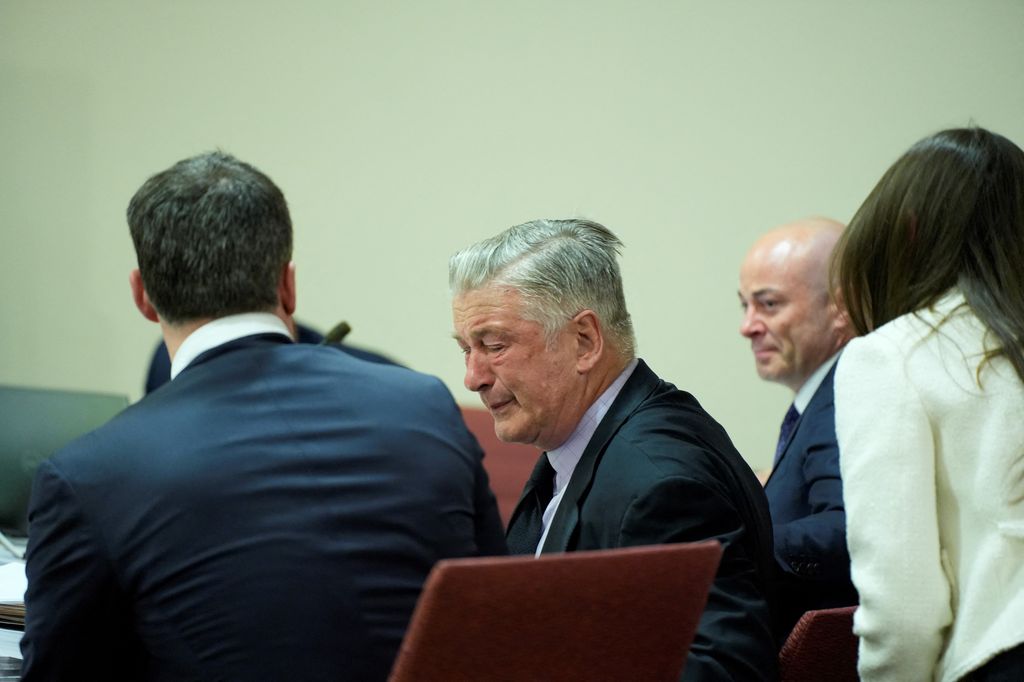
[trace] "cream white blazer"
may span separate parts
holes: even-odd
[[[835,409],[853,580],[861,598],[853,629],[860,638],[859,669],[862,680],[955,681],[1004,650],[1024,641],[1024,384],[1004,358],[994,360],[977,373],[986,341],[985,329],[954,289],[931,309],[901,317],[867,335],[851,341],[841,357],[835,378]]]

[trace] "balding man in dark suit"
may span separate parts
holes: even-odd
[[[786,637],[804,611],[857,604],[857,596],[850,577],[850,560],[845,539],[845,517],[833,404],[834,366],[841,350],[852,335],[846,314],[829,295],[827,271],[832,251],[843,228],[841,224],[824,218],[812,218],[785,225],[763,235],[751,248],[741,267],[739,296],[744,312],[740,332],[750,339],[756,367],[761,378],[783,384],[794,392],[794,400],[783,421],[773,467],[765,486],[774,528],[777,582],[779,586],[776,626],[779,639]]]

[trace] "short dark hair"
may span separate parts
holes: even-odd
[[[983,365],[994,357],[1005,356],[1024,381],[1024,152],[1007,138],[978,127],[942,131],[918,142],[890,167],[854,216],[839,243],[833,265],[833,283],[860,335],[901,316],[933,305],[953,286],[959,287],[967,303],[997,341],[986,354]]]
[[[262,172],[224,152],[216,151],[185,159],[148,179],[131,199],[126,214],[137,256],[139,269],[150,302],[163,319],[172,324],[239,313],[272,310],[277,301],[277,286],[292,253],[292,224],[282,191]]]

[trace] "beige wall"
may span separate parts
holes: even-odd
[[[975,122],[1024,143],[1024,4],[1018,0],[894,2],[532,2],[105,2],[0,0],[0,382],[124,392],[136,397],[158,329],[138,316],[130,301],[126,275],[134,263],[123,215],[129,197],[148,175],[194,153],[219,146],[264,169],[283,187],[294,212],[301,318],[323,329],[344,318],[353,325],[352,340],[443,378],[461,403],[476,401],[461,385],[461,357],[450,337],[445,264],[450,252],[512,224],[537,217],[585,216],[605,222],[626,241],[623,268],[642,355],[664,377],[693,392],[728,429],[753,466],[767,463],[789,395],[783,388],[758,382],[746,342],[737,335],[736,268],[750,240],[772,225],[813,212],[847,220],[887,165],[915,140],[938,129]]]

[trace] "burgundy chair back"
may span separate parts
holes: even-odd
[[[717,541],[547,555],[443,560],[436,565],[426,583],[390,677],[390,682],[527,682],[550,679],[564,682],[642,680],[649,682],[677,682],[723,551]]]
[[[797,622],[780,651],[779,664],[781,682],[818,682],[822,680],[833,682],[854,682],[858,680],[857,663],[858,639],[853,633],[853,616],[856,606],[808,611]]]
[[[481,408],[461,407],[463,418],[468,428],[477,439],[485,453],[484,466],[489,476],[491,487],[495,494],[502,520],[506,526],[523,490],[525,484],[540,454],[537,448],[521,444],[505,443],[499,440],[495,434],[493,418],[486,409]]]

